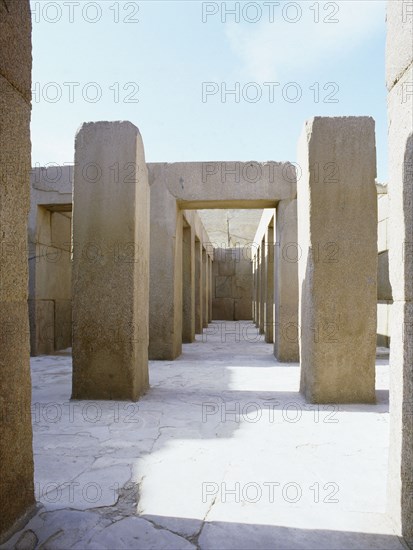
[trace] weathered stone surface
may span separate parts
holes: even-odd
[[[378,251],[380,255],[380,253],[389,249],[388,236],[388,228],[389,206],[388,195],[386,191],[386,194],[378,194]]]
[[[72,304],[71,299],[59,300],[58,298],[54,303],[55,327],[54,326],[55,342],[55,350],[62,350],[72,346]]]
[[[388,189],[390,212],[388,228],[389,245],[389,270],[394,302],[392,306],[391,340],[390,421],[390,434],[388,489],[388,510],[396,526],[397,532],[402,534],[411,546],[413,542],[413,501],[412,497],[413,477],[413,417],[412,413],[413,393],[413,189],[413,98],[412,3],[394,0],[387,2],[387,38],[386,61],[388,96],[388,116],[389,178]]]
[[[179,206],[186,209],[219,208],[260,208],[273,207],[276,201],[283,199],[296,198],[296,179],[295,166],[289,163],[273,162],[262,163],[233,161],[235,162],[201,162],[169,163],[148,163],[149,178],[154,174],[165,182],[167,188],[177,201]]]
[[[202,244],[200,240],[196,238],[195,245],[195,312],[195,328],[196,334],[202,334],[203,328],[203,306],[202,295],[203,281],[202,258]]]
[[[392,301],[392,288],[390,283],[389,274],[389,256],[388,251],[384,251],[378,255],[378,273],[377,296],[378,300]]]
[[[209,264],[208,255],[206,249],[203,249],[202,254],[203,283],[203,291],[202,295],[203,303],[203,326],[205,329],[208,325],[209,315]]]
[[[252,318],[252,264],[244,248],[238,248],[222,249],[218,248],[214,250],[214,258],[212,276],[214,283],[213,307],[212,318],[222,320],[247,320]]]
[[[208,285],[208,302],[209,300],[208,309],[208,323],[212,322],[213,317],[212,312],[213,289],[213,260],[211,256],[208,256],[208,278],[209,276]]]
[[[31,100],[31,75],[32,55],[31,32],[31,17],[29,9],[29,2],[25,0],[18,2],[6,2],[3,0],[0,4],[0,50],[1,54],[0,61],[0,74],[10,85],[25,102],[29,104]]]
[[[30,141],[31,57],[31,22],[29,1],[25,0],[19,2],[0,2],[0,233],[0,362],[1,379],[0,400],[0,496],[0,537],[34,504],[32,436],[31,419],[31,387],[29,365],[29,330],[27,301],[28,295],[27,240],[27,220],[29,208],[29,181],[31,145]]]
[[[232,254],[227,254],[224,258],[219,261],[219,267],[218,271],[220,276],[225,276],[230,277],[234,275],[235,275],[235,259],[232,258]]]
[[[413,8],[411,2],[400,0],[391,0],[387,2],[387,10],[386,17],[387,23],[386,46],[386,83],[389,91],[400,78],[406,69],[412,62],[413,26]],[[410,94],[412,91],[410,79]]]
[[[31,349],[31,354],[35,355],[52,354],[55,350],[55,306],[53,300],[46,300],[38,299],[36,300],[29,300],[30,333]],[[69,305],[71,311],[71,302]]]
[[[252,315],[252,311],[251,302],[248,303],[246,300],[240,300],[236,299],[235,301],[234,299],[234,319],[235,321],[246,320],[251,320]]]
[[[392,305],[392,301],[380,301],[377,305],[377,346],[390,348],[390,340],[391,334],[390,329],[391,325]]]
[[[410,96],[405,96],[403,91],[407,85],[413,86],[413,66],[411,66],[388,95],[389,152],[389,184],[388,188],[390,214],[388,224],[388,228],[390,244],[389,249],[389,262],[395,267],[390,270],[390,274],[393,296],[394,300],[413,301],[413,295],[413,177],[413,88]]]
[[[298,264],[300,252],[297,242],[297,200],[282,201],[277,205],[276,220],[276,238],[274,258],[274,356],[281,362],[299,362],[299,340],[298,297],[299,293],[298,284]]]
[[[213,312],[213,320],[234,320],[234,308],[235,306],[233,298],[222,298],[216,299],[214,298],[212,302]]]
[[[265,273],[265,297],[264,304],[265,340],[268,344],[273,342],[274,308],[274,246],[275,248],[274,239],[274,220],[272,220],[265,233],[264,265]]]
[[[76,399],[137,399],[148,388],[148,300],[149,278],[149,189],[142,140],[138,129],[129,122],[84,123],[76,136],[73,219],[73,390],[72,397]]]
[[[215,279],[215,298],[232,298],[232,277],[228,276],[216,276]]]
[[[71,234],[71,203],[62,205],[57,199],[56,205],[49,202],[54,196],[47,192],[34,191],[32,186],[36,184],[32,173],[31,210],[29,218],[29,295],[31,303],[46,301],[53,305],[53,311],[49,312],[48,324],[52,325],[45,335],[44,329],[45,321],[44,313],[45,309],[44,304],[33,305],[30,317],[31,341],[31,354],[36,355],[48,353],[71,346],[71,314],[67,311],[62,317],[62,304],[67,304],[66,310],[71,310],[71,256],[70,252]],[[49,333],[57,335],[54,340],[49,338]],[[60,207],[65,210],[59,212]]]
[[[392,304],[392,318],[396,321],[391,324],[391,344],[390,361],[391,365],[390,390],[390,435],[388,489],[388,510],[395,523],[397,529],[411,544],[413,540],[412,506],[413,462],[413,413],[412,409],[413,397],[413,302],[397,301]]]
[[[232,278],[232,297],[235,299],[242,300],[248,303],[248,307],[251,305],[252,293],[251,267],[251,262],[247,261],[247,265],[249,266],[250,272],[246,274],[237,275]]]
[[[298,160],[303,172],[298,187],[298,242],[300,247],[299,276],[301,332],[300,348],[301,368],[301,389],[309,401],[317,403],[375,402],[376,315],[377,305],[377,193],[375,184],[376,164],[374,121],[368,117],[347,117],[327,118],[317,117],[307,121],[299,143]]]
[[[166,189],[162,180],[157,179],[150,182],[151,196],[151,222],[150,275],[149,344],[149,359],[155,359],[172,360],[179,356],[182,350],[182,242],[183,220],[182,213],[178,210],[175,199]]]
[[[182,266],[183,285],[182,288],[183,297],[182,326],[182,339],[183,343],[190,343],[194,341],[195,337],[195,230],[188,225],[183,228],[183,243]]]
[[[259,295],[259,312],[258,327],[261,334],[264,334],[265,328],[265,288],[266,284],[265,269],[265,238],[262,238],[260,244],[260,248],[258,257],[259,261],[258,267]]]

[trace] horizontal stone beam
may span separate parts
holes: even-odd
[[[163,180],[170,193],[174,196],[180,208],[188,209],[219,208],[223,209],[234,208],[270,208],[276,206],[277,202],[284,199],[292,199],[296,197],[296,170],[294,165],[288,162],[267,162],[261,163],[253,161],[247,162],[230,161],[232,162],[191,162],[169,163],[148,163],[149,181],[155,180]]]

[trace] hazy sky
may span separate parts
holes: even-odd
[[[129,120],[139,127],[143,137],[147,161],[258,160],[295,161],[297,141],[305,120],[313,116],[370,115],[376,120],[378,179],[385,182],[387,175],[387,149],[386,93],[384,81],[385,0],[272,2],[124,1],[106,0],[94,2],[85,0],[32,1],[33,33],[33,105],[32,122],[33,164],[72,163],[75,132],[83,121]]]

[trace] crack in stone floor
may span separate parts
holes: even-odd
[[[224,325],[214,322],[194,344],[183,345],[183,355],[175,361],[150,361],[151,388],[139,402],[71,401],[71,357],[69,352],[32,358],[33,401],[32,405],[35,463],[35,484],[38,507],[32,519],[1,548],[84,549],[116,548],[139,549],[236,549],[339,549],[348,548],[401,549],[407,547],[395,534],[385,513],[388,442],[388,360],[380,355],[376,365],[377,405],[316,406],[307,404],[299,392],[299,368],[297,364],[279,364],[273,357],[272,346],[259,339],[237,340],[230,322]]]

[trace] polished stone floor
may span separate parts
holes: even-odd
[[[388,412],[388,361],[381,353],[377,361],[377,405],[308,406],[299,392],[299,365],[277,363],[272,354],[272,346],[264,343],[250,323],[213,322],[193,344],[185,345],[179,360],[150,362],[150,390],[138,403],[98,401],[70,401],[71,381],[71,359],[69,351],[53,356],[32,357],[33,415],[36,495],[39,505],[36,515],[1,548],[84,549],[187,549],[403,549],[405,543],[395,535],[385,513],[389,421]]]

